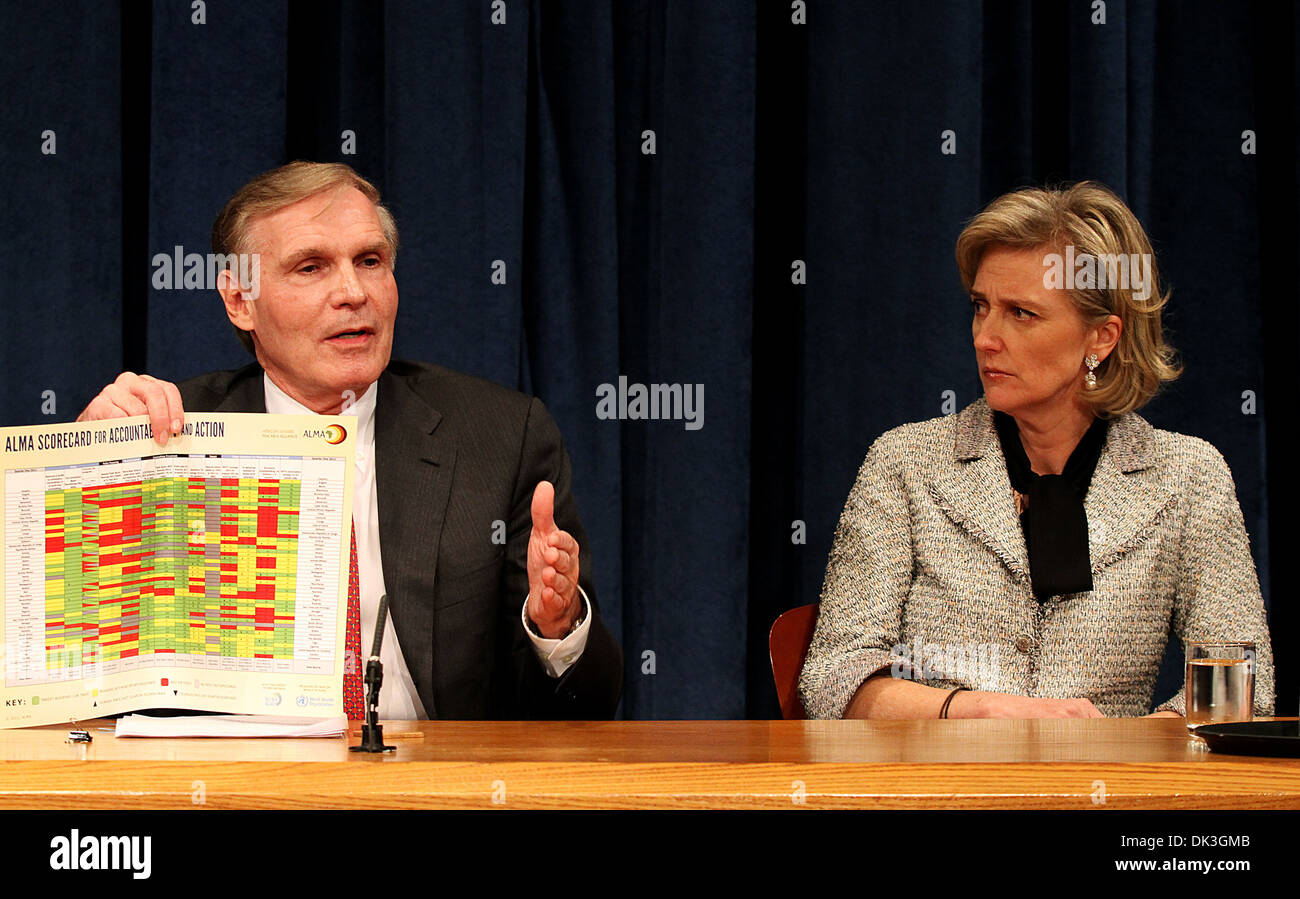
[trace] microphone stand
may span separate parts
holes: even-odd
[[[371,655],[367,662],[365,681],[367,687],[366,710],[366,719],[362,727],[361,744],[349,747],[350,751],[380,753],[395,750],[395,746],[384,745],[382,727],[378,722],[378,714],[377,710],[382,679],[382,664],[380,660],[380,649],[387,616],[388,598],[386,594],[381,597]]]

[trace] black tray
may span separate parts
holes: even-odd
[[[1300,728],[1297,721],[1252,721],[1198,726],[1194,732],[1196,736],[1203,738],[1212,751],[1235,754],[1287,757],[1300,757]]]

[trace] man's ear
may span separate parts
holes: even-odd
[[[253,307],[255,300],[250,290],[242,286],[236,273],[227,268],[218,273],[217,288],[222,298],[229,320],[238,328],[245,331],[252,331],[255,326]]]

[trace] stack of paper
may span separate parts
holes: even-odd
[[[342,716],[323,718],[304,718],[252,715],[224,715],[165,717],[154,717],[136,714],[124,716],[117,721],[115,737],[217,737],[240,738],[283,737],[337,737],[347,732],[347,719]]]

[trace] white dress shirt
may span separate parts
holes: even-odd
[[[374,426],[377,391],[377,381],[340,414],[356,415],[356,466],[354,475],[352,512],[356,539],[360,595],[360,618],[363,673],[364,663],[373,644],[374,630],[380,599],[385,594],[378,520],[378,500],[376,488]],[[386,620],[380,658],[384,671],[378,712],[380,719],[393,720],[427,719],[427,715],[401,651],[389,611]],[[526,596],[520,617],[543,667],[552,678],[558,678],[579,658],[585,646],[592,616],[590,603],[579,587],[585,606],[585,619],[574,632],[561,640],[538,637],[528,626]],[[269,414],[316,414],[288,395],[264,373],[265,406]]]

